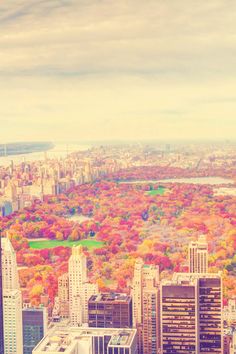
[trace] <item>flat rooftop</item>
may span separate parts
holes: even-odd
[[[109,346],[125,346],[129,344],[130,342],[130,334],[126,332],[122,332],[118,334],[113,336],[110,341],[109,344]]]
[[[170,280],[162,280],[161,284],[164,286],[169,285],[176,285],[187,286],[194,285],[198,279],[205,280],[209,279],[216,280],[220,280],[221,278],[221,272],[215,273],[176,273],[178,272],[174,273],[172,279]]]
[[[123,293],[104,293],[102,294],[92,295],[89,300],[89,302],[127,302],[131,301],[131,296]]]
[[[136,335],[136,329],[106,328],[75,327],[64,326],[57,325],[51,329],[48,333],[35,348],[33,351],[33,354],[42,353],[64,353],[64,354],[72,352],[79,342],[87,343],[90,344],[93,337],[98,337],[111,336],[108,346],[117,346],[130,347]]]

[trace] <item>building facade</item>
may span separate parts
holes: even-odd
[[[85,323],[88,323],[88,301],[91,296],[98,293],[98,288],[97,284],[92,284],[88,282],[87,273],[87,261],[86,257],[83,252],[81,246],[77,246],[72,248],[72,254],[69,260],[69,273],[68,271],[69,279],[69,308],[70,320],[71,324],[75,326],[79,326]]]
[[[22,354],[23,347],[22,332],[22,300],[21,291],[17,290],[3,290],[3,298],[4,320],[4,340],[5,354]]]
[[[212,275],[207,275],[198,279],[198,284],[199,288],[198,292],[199,312],[199,343],[200,353],[222,353],[223,346],[222,341],[222,280],[220,276],[210,274]]]
[[[143,294],[143,322],[142,333],[143,353],[157,354],[160,345],[160,317],[159,319],[160,314],[159,291],[159,289],[152,285],[145,287]]]
[[[236,331],[234,331],[232,337],[232,341],[230,349],[230,354],[236,354]]]
[[[48,321],[47,316],[47,312],[46,308],[42,307],[43,308],[34,308],[28,307],[30,308],[23,308],[22,312],[23,332],[23,354],[32,354],[32,351],[34,348],[46,334],[47,328],[47,323]]]
[[[233,325],[234,327],[236,323],[236,299],[229,299],[228,302],[227,306],[224,306],[223,311],[223,321],[229,326]]]
[[[208,245],[205,236],[201,235],[197,241],[192,241],[189,245],[188,255],[189,265],[189,272],[192,273],[207,273],[208,271]]]
[[[58,293],[60,312],[60,316],[63,318],[68,318],[69,316],[69,280],[68,273],[67,273],[65,274],[64,274],[58,278]]]
[[[160,308],[159,291],[160,293],[159,284],[159,268],[153,265],[145,265],[141,259],[137,259],[134,268],[134,274],[132,284],[133,317],[133,325],[137,328],[138,338],[138,350],[140,354],[156,354],[160,348]]]
[[[88,308],[88,321],[89,327],[108,328],[132,328],[132,301],[131,296],[124,294],[112,293],[110,294],[102,294],[94,295],[89,299]]]
[[[87,327],[68,327],[56,326],[50,331],[34,349],[32,353],[35,354],[43,354],[48,353],[59,354],[63,353],[70,354],[137,354],[137,333],[136,329],[93,328]]]
[[[22,316],[22,295],[19,286],[19,280],[16,259],[16,255],[14,250],[9,239],[4,237],[2,240],[2,268],[3,290],[3,300],[4,334],[4,344],[5,354],[23,354],[23,349]]]
[[[162,281],[161,286],[161,345],[162,353],[179,353],[177,352],[194,354],[203,353],[223,353],[223,337],[222,314],[222,280],[220,274],[205,273],[207,274],[175,273],[173,277],[172,281]]]
[[[0,353],[2,353],[4,354],[4,336],[3,319],[3,289],[2,272],[2,254],[1,237],[1,231],[0,234]]]
[[[5,238],[2,238],[2,247],[3,251],[2,256],[2,271],[3,285],[3,289],[19,289],[19,278],[17,268],[16,254],[9,239],[7,237],[3,237]]]
[[[198,345],[197,338],[197,290],[196,281],[191,281],[184,284],[176,282],[162,282],[161,285],[161,346],[163,354],[176,353],[196,354]]]

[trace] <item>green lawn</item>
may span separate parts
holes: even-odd
[[[154,189],[147,192],[147,194],[154,196],[155,195],[163,195],[165,191],[165,187],[159,186],[158,189]]]
[[[29,247],[33,249],[39,249],[54,248],[60,246],[68,247],[72,247],[75,245],[81,245],[86,247],[91,250],[91,249],[95,249],[100,248],[104,245],[104,242],[100,241],[97,241],[93,239],[84,239],[86,240],[72,241],[67,241],[50,240],[34,241],[30,241],[29,243]]]

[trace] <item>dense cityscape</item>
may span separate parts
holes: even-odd
[[[29,161],[26,154],[20,163],[11,162],[0,168],[1,202],[1,252],[0,351],[5,354],[41,354],[45,353],[94,354],[220,353],[234,354],[236,350],[236,287],[235,268],[236,216],[235,209],[236,187],[236,166],[235,143],[148,144],[129,144],[94,146],[87,150],[68,153],[65,157],[49,158],[49,152],[44,152],[39,160]]]

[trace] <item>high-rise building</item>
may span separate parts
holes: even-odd
[[[19,282],[15,251],[14,250],[8,238],[2,238],[2,268],[3,290],[3,300],[4,334],[4,342],[5,354],[22,354],[23,347],[22,334],[22,297],[21,292],[19,289]]]
[[[151,354],[156,354],[160,346],[160,308],[159,287],[157,287],[155,282],[152,277],[146,281],[146,285],[143,290],[143,329],[142,327],[143,337],[142,341],[143,345],[143,353],[146,354],[150,353]]]
[[[0,353],[2,353],[4,354],[4,336],[3,319],[3,293],[2,270],[2,254],[1,237],[1,231],[0,234]]]
[[[232,337],[232,341],[230,350],[230,354],[236,354],[236,331],[234,331]]]
[[[136,329],[95,328],[87,327],[69,327],[55,326],[48,333],[34,349],[32,354],[44,354],[48,353],[59,354],[63,353],[70,354],[138,354],[137,349],[137,333]]]
[[[132,291],[133,311],[133,324],[137,326],[137,325],[142,323],[142,297],[143,279],[143,275],[142,277],[143,272],[143,268],[144,264],[142,259],[137,259],[134,266],[134,271],[132,285]]]
[[[130,333],[125,330],[122,331],[112,336],[108,344],[107,349],[107,354],[137,354],[137,341],[135,337]]]
[[[197,354],[197,348],[197,291],[196,280],[186,281],[183,283],[177,281],[161,282],[161,345],[163,354],[172,353],[176,353]]]
[[[89,327],[110,328],[127,328],[132,327],[132,301],[131,296],[124,294],[113,293],[109,294],[104,294],[93,295],[89,300],[88,309],[88,321]]]
[[[47,321],[48,323],[47,314],[47,310],[43,307],[39,308],[25,307],[27,308],[23,308],[22,314],[23,330],[23,354],[32,354],[32,351],[35,347],[46,334],[47,328]]]
[[[223,321],[229,326],[235,325],[236,321],[236,299],[230,299],[229,298],[228,303],[223,309]]]
[[[187,353],[191,354],[208,353],[223,353],[222,330],[222,284],[221,275],[209,273],[204,274],[182,273],[175,273],[173,277],[172,281],[161,281],[161,348],[163,354],[172,353]]]
[[[68,271],[69,279],[69,308],[70,318],[71,324],[75,326],[79,326],[85,323],[88,323],[88,301],[91,296],[98,293],[98,288],[97,284],[92,284],[88,282],[87,273],[87,260],[82,250],[82,248],[80,245],[72,248],[72,254],[69,260],[69,273]]]
[[[4,316],[4,338],[5,354],[22,354],[23,350],[22,329],[22,300],[21,291],[12,289],[14,290],[4,290],[3,302]]]
[[[63,318],[68,318],[69,316],[69,282],[68,273],[66,273],[64,274],[58,278],[58,293],[60,312],[60,316]]]
[[[133,317],[133,324],[136,326],[138,334],[138,349],[140,354],[155,354],[158,352],[160,345],[160,335],[159,292],[159,268],[153,265],[145,265],[141,259],[137,259],[134,268],[134,274],[132,284]]]
[[[203,235],[198,238],[198,241],[192,241],[189,245],[188,260],[189,258],[189,272],[192,273],[207,273],[208,271],[208,245],[206,239],[204,235]]]
[[[223,337],[223,354],[232,354],[230,353],[232,341],[232,335],[226,334]]]
[[[222,341],[222,280],[220,275],[211,274],[207,274],[203,277],[199,277],[198,282],[199,290],[198,288],[199,320],[199,341],[200,353],[222,353],[223,346]]]
[[[19,279],[17,267],[16,254],[9,239],[6,237],[2,239],[2,247],[3,251],[2,256],[2,269],[3,285],[3,289],[19,289]]]

